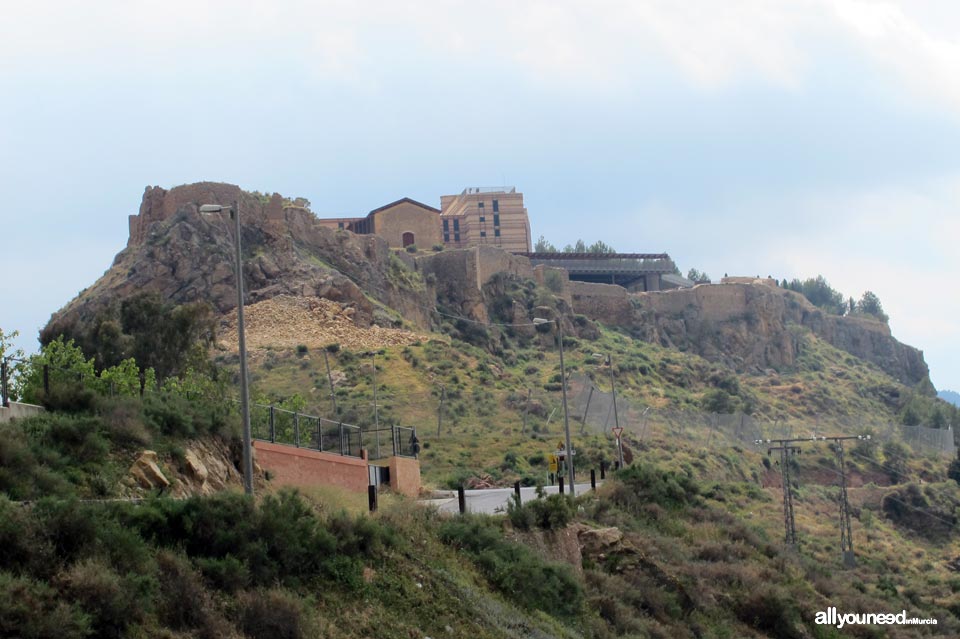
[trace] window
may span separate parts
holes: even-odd
[[[481,222],[485,222],[485,217],[484,215],[480,215],[479,217],[479,221]]]
[[[500,223],[500,217],[499,213],[495,213],[493,217],[494,225],[499,227]]]
[[[485,207],[485,203],[481,201],[478,204],[478,208],[480,209],[484,209]]]
[[[493,205],[493,209],[494,213],[499,212],[499,204],[497,199],[494,199],[492,203]]]
[[[495,228],[494,233],[495,233],[495,237],[499,237],[501,236],[501,232],[499,228]]]
[[[454,241],[458,243],[460,242],[460,234],[459,232],[455,232],[454,237]]]
[[[404,248],[415,244],[415,234],[411,232],[404,232],[402,235],[402,244]]]
[[[340,229],[344,229],[345,227],[345,223],[343,222],[339,222],[338,224],[338,228]]]
[[[449,242],[450,240],[450,235],[448,232],[444,232],[443,237],[443,241],[445,242]]]
[[[455,232],[459,232],[460,228],[460,220],[455,218],[453,221],[453,227]]]
[[[448,233],[449,229],[449,220],[445,219],[443,221],[443,231]]]
[[[481,230],[480,233],[480,237],[486,237],[486,232],[485,230]]]

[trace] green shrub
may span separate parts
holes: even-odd
[[[80,639],[90,636],[90,619],[79,607],[66,601],[50,586],[23,576],[17,576],[0,571],[0,636],[32,638],[55,637],[59,639]]]
[[[308,628],[303,611],[303,603],[294,595],[279,589],[272,589],[253,592],[242,593],[238,601],[239,624],[244,634],[253,639],[297,639],[308,636]]]
[[[625,469],[617,472],[616,478],[623,484],[614,491],[613,498],[618,505],[638,514],[645,503],[653,503],[666,508],[677,508],[697,502],[700,491],[695,481],[685,474],[662,470],[646,464],[633,464]]]
[[[62,578],[67,599],[77,602],[89,616],[91,627],[97,637],[125,637],[127,626],[141,621],[150,607],[154,583],[150,577],[133,574],[121,577],[108,565],[97,559],[86,559],[71,567]]]
[[[101,422],[105,435],[115,444],[123,448],[133,448],[142,447],[150,444],[152,437],[143,422],[141,400],[125,397],[115,399],[101,398],[97,403],[97,411],[101,418]]]
[[[540,610],[555,615],[567,617],[574,616],[580,611],[583,601],[583,591],[571,568],[564,564],[547,562],[525,546],[504,540],[501,532],[488,518],[468,516],[442,522],[438,534],[444,542],[463,550],[471,556],[490,583],[507,597],[523,607]]]
[[[230,554],[220,558],[211,558],[201,557],[197,558],[196,563],[202,574],[213,587],[226,592],[233,593],[248,587],[251,581],[250,571],[242,561]]]
[[[519,529],[528,530],[534,525],[545,530],[554,530],[565,527],[573,518],[575,513],[571,497],[558,494],[552,494],[545,497],[520,504],[515,496],[508,505],[508,517],[515,527]]]

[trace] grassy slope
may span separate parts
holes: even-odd
[[[796,510],[801,543],[797,553],[783,549],[778,472],[764,465],[762,452],[728,445],[706,449],[698,440],[656,437],[636,447],[635,472],[604,487],[599,496],[581,496],[578,519],[588,527],[616,526],[626,531],[630,552],[586,558],[583,578],[575,578],[501,540],[502,519],[478,518],[466,535],[455,531],[447,520],[397,501],[371,520],[336,514],[342,509],[362,513],[363,501],[320,489],[307,495],[306,508],[289,505],[259,516],[238,496],[182,502],[156,501],[143,506],[79,505],[53,499],[26,509],[0,501],[0,541],[6,550],[0,562],[4,632],[23,635],[55,620],[62,636],[108,636],[126,622],[125,634],[137,636],[210,636],[243,632],[251,636],[322,636],[350,638],[367,636],[540,637],[842,636],[811,624],[812,615],[832,604],[849,611],[900,611],[938,618],[940,637],[960,633],[960,580],[945,564],[960,553],[954,533],[930,535],[921,521],[915,527],[893,525],[879,510],[879,497],[895,488],[867,484],[851,489],[858,567],[848,572],[838,569],[835,489],[829,451],[811,449],[802,457]],[[199,407],[191,424],[171,423],[157,407],[139,413],[135,402],[103,403],[80,415],[50,415],[0,427],[0,457],[20,478],[3,492],[33,487],[29,494],[98,495],[98,466],[119,465],[141,446],[144,435],[173,451],[186,435],[228,429]],[[906,472],[914,477],[922,466],[941,465],[922,488],[948,502],[937,515],[948,519],[957,505],[955,485],[942,483],[942,460],[910,459]],[[858,478],[889,479],[890,460],[881,453],[851,450]],[[575,612],[563,615],[555,595],[554,579],[572,579]],[[277,624],[269,628],[241,615],[249,607]],[[898,629],[888,636],[918,636],[914,629]],[[35,456],[56,441],[60,442],[46,459]],[[314,543],[311,530],[328,531]],[[488,541],[479,549],[472,546],[479,537]],[[503,449],[488,454],[502,460]],[[856,636],[886,636],[862,631]],[[510,577],[526,575],[518,585]]]

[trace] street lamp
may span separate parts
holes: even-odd
[[[244,490],[248,495],[253,495],[253,474],[251,430],[249,408],[248,376],[244,324],[244,294],[241,256],[241,232],[239,202],[235,202],[230,206],[211,204],[202,205],[199,210],[201,214],[213,214],[228,211],[235,223],[235,273],[238,303],[237,308],[240,367],[241,403],[243,426],[242,434],[243,440],[243,474]]]
[[[564,359],[562,327],[559,317],[555,321],[558,331],[561,372],[561,380],[562,400],[564,413],[565,443],[569,486],[571,496],[575,496],[574,465],[573,460],[574,452],[572,448],[567,401],[566,386],[566,379]],[[540,318],[533,318],[533,325],[541,325],[551,323],[551,320]]]
[[[619,466],[622,470],[624,464],[622,442],[622,430],[619,423],[614,372],[612,365],[612,356],[608,353],[605,359],[609,369],[612,392],[613,405],[615,420],[615,427],[614,431],[616,435]],[[594,357],[603,359],[604,355],[600,353],[593,353]]]

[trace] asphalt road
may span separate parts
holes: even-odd
[[[469,490],[465,491],[467,512],[492,514],[506,512],[507,505],[514,493],[513,487],[489,489]],[[425,501],[431,504],[436,505],[441,512],[458,513],[459,511],[457,495],[456,491],[449,491],[450,497],[437,498]],[[521,500],[525,502],[536,499],[536,487],[521,487]],[[580,495],[590,491],[590,483],[576,484],[576,494]],[[544,490],[549,494],[558,492],[558,486],[545,486]]]

